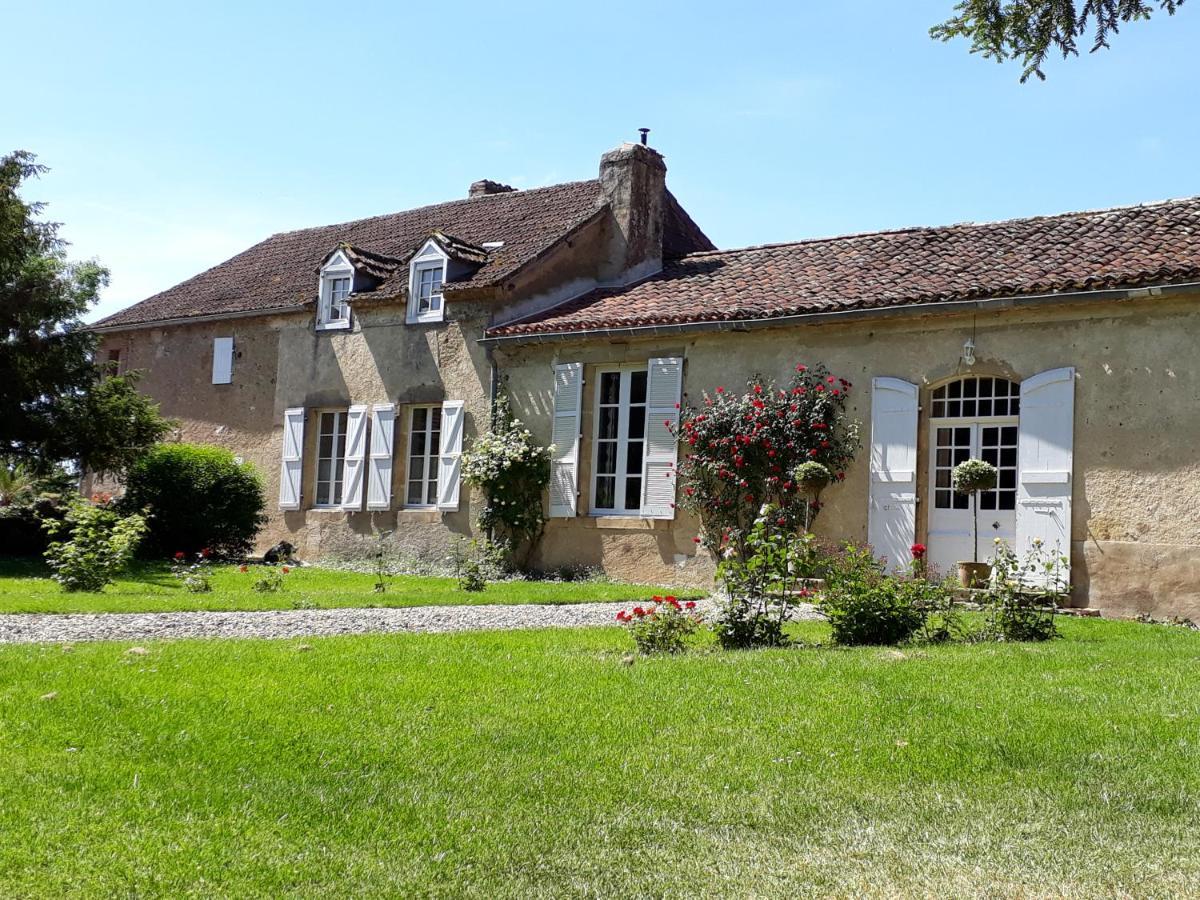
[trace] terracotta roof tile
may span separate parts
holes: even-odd
[[[503,246],[488,249],[479,267],[469,277],[469,285],[492,285],[513,273],[604,208],[598,180],[590,180],[534,189],[491,194],[351,222],[277,234],[199,275],[95,323],[96,327],[135,325],[163,320],[301,307],[316,300],[318,267],[333,249],[343,243],[353,247],[359,260],[382,270],[397,259],[406,260],[434,232],[453,237],[455,253],[465,256],[482,250],[484,242],[503,241]],[[668,193],[668,233],[672,249],[678,253],[713,247]],[[380,287],[390,288],[390,296],[398,296],[400,279],[394,277]]]
[[[728,320],[766,319],[808,313],[1143,285],[1200,278],[1200,197],[1116,209],[987,223],[906,229],[690,255],[666,263],[662,273],[623,289],[600,289],[536,315],[489,329],[488,335],[498,336]]]

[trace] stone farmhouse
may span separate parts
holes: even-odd
[[[358,221],[274,235],[220,265],[97,323],[103,358],[146,372],[141,386],[180,424],[180,439],[226,446],[265,473],[273,507],[262,545],[287,539],[309,558],[352,552],[377,530],[390,530],[401,553],[444,560],[457,536],[473,535],[476,499],[461,486],[459,454],[488,423],[491,398],[501,389],[541,442],[555,446],[546,531],[533,562],[538,566],[593,565],[623,580],[702,584],[712,578],[713,563],[694,542],[698,523],[673,509],[676,445],[668,430],[682,398],[761,374],[783,378],[798,361],[820,361],[855,383],[850,413],[863,423],[864,449],[844,482],[828,489],[818,531],[829,538],[867,541],[892,565],[905,565],[919,540],[940,569],[971,557],[971,509],[949,489],[949,470],[968,455],[987,459],[1001,471],[998,487],[980,497],[980,528],[1023,549],[1037,538],[1070,554],[1073,603],[1117,614],[1200,615],[1200,198],[1001,222],[889,231],[718,251],[667,188],[664,158],[642,142],[603,154],[598,179],[527,190],[480,180],[465,199]]]

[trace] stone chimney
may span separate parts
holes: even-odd
[[[666,168],[662,155],[644,144],[624,143],[619,147],[604,154],[601,159],[599,174],[602,195],[611,210],[613,226],[606,265],[602,277],[607,280],[636,278],[659,271],[662,264],[664,199]]]
[[[512,192],[516,190],[514,187],[486,179],[470,184],[468,197],[472,198],[480,196]]]

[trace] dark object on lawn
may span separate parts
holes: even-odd
[[[283,541],[266,551],[263,557],[263,563],[269,565],[274,565],[283,562],[292,562],[295,549],[294,545],[287,541]]]

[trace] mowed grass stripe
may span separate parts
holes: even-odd
[[[284,578],[284,589],[276,593],[257,593],[252,587],[265,571],[261,566],[250,566],[243,574],[237,566],[221,565],[211,567],[211,593],[187,593],[165,564],[139,564],[99,594],[65,593],[49,576],[49,572],[39,560],[0,560],[0,613],[59,613],[263,610],[303,608],[388,607],[497,604],[567,604],[608,601],[621,602],[645,601],[654,594],[672,591],[668,588],[597,581],[505,581],[489,583],[483,592],[462,592],[454,578],[410,575],[389,577],[385,593],[375,593],[375,576],[316,567],[293,567]],[[702,596],[702,591],[684,589],[673,591],[680,596]]]
[[[0,649],[0,881],[11,894],[537,896],[800,896],[808,894],[1185,894],[1200,891],[1200,635],[1178,629],[1084,620],[1063,622],[1064,639],[1049,644],[715,653],[623,663],[628,638],[617,629],[154,644],[147,655],[129,655],[124,644]],[[825,626],[806,622],[801,635],[820,639]]]

